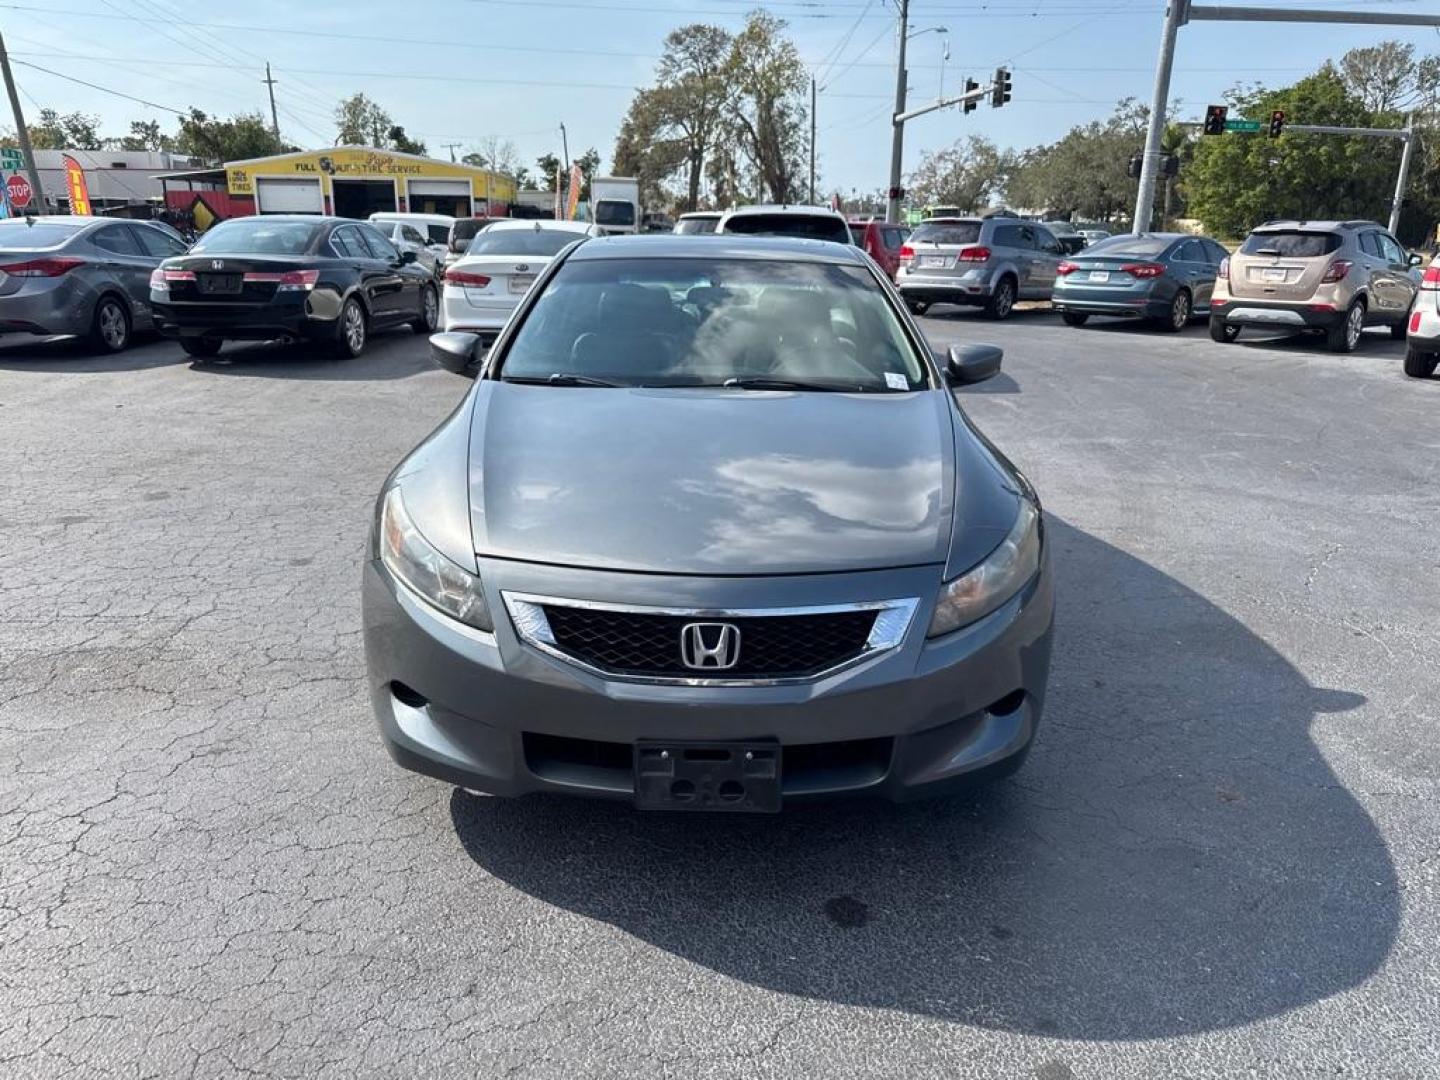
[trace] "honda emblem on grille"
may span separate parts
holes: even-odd
[[[211,261],[211,270],[224,270],[224,261],[216,259]]]
[[[737,626],[727,623],[689,623],[682,627],[680,636],[681,658],[686,667],[695,670],[729,670],[737,665],[740,654],[740,632]]]

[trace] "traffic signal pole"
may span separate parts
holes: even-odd
[[[898,0],[897,59],[895,102],[892,118],[892,141],[886,216],[886,223],[898,225],[900,218],[903,148],[903,115],[906,109],[907,76],[906,65],[906,47],[909,30],[908,25],[909,0]]]
[[[1403,208],[1406,189],[1415,145],[1414,130],[1414,113],[1407,115],[1406,136],[1403,146],[1400,165],[1388,223],[1389,232],[1396,233]]]
[[[32,146],[20,103],[7,52],[4,45],[3,34],[0,34],[0,66],[11,106],[19,144],[23,155],[33,190],[33,199],[40,213],[45,213],[46,205]]]
[[[1187,0],[1170,0],[1165,17],[1150,113],[1148,130],[1132,230],[1139,232],[1148,227],[1153,216],[1156,178],[1164,130],[1178,29],[1192,20],[1293,22],[1440,27],[1440,15],[1425,15],[1313,9],[1289,9],[1193,5]],[[1299,127],[1291,126],[1288,130],[1297,131]]]

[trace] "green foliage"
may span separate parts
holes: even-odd
[[[285,147],[275,137],[268,123],[259,112],[239,113],[227,120],[213,119],[201,110],[193,108],[180,122],[179,132],[173,141],[173,149],[178,153],[200,158],[213,164],[262,157],[282,152]]]
[[[558,156],[552,153],[548,153],[536,158],[536,165],[538,173],[539,190],[555,191],[557,186],[557,176],[563,165]]]
[[[1006,177],[1015,162],[1012,152],[999,150],[990,140],[977,136],[970,136],[948,148],[925,153],[909,181],[912,200],[921,205],[952,205],[969,212],[980,211],[989,205],[991,197],[1002,190]]]
[[[1014,206],[1107,222],[1128,209],[1135,199],[1135,182],[1127,173],[1129,159],[1144,143],[1149,110],[1132,99],[1124,99],[1108,119],[1074,127],[1057,142],[1023,151],[1015,160],[1005,184],[1005,199]]]
[[[102,140],[98,132],[99,118],[76,111],[62,116],[55,109],[40,109],[37,121],[26,125],[33,149],[50,149],[57,150],[72,149],[97,150],[102,148]]]

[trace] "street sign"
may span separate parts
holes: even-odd
[[[1260,121],[1250,120],[1229,120],[1227,119],[1224,124],[1224,130],[1228,132],[1257,132],[1261,130],[1262,125]]]
[[[17,173],[9,176],[5,182],[6,192],[12,205],[17,208],[22,208],[30,203],[32,196],[32,187],[29,180]]]
[[[23,167],[23,156],[20,150],[13,148],[0,148],[0,170],[18,170]]]

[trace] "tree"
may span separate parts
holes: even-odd
[[[538,190],[533,177],[530,176],[528,167],[521,165],[515,168],[513,175],[518,190]]]
[[[132,121],[129,126],[130,134],[118,140],[107,140],[107,143],[118,143],[118,148],[125,151],[167,151],[172,149],[174,140],[162,132],[159,121]]]
[[[386,148],[399,152],[424,156],[427,151],[426,144],[422,141],[410,139],[407,135],[403,127],[399,125],[393,125],[388,128]]]
[[[518,153],[514,142],[491,134],[478,140],[474,149],[463,156],[461,161],[476,167],[485,168],[514,177],[520,168]]]
[[[596,149],[590,148],[572,163],[579,166],[582,176],[582,186],[580,196],[581,200],[588,200],[590,196],[591,180],[598,171],[601,159]]]
[[[667,125],[666,106],[661,100],[667,93],[663,88],[653,88],[638,92],[622,122],[612,155],[614,171],[617,175],[632,176],[638,179],[642,206],[659,207],[670,203],[671,199],[664,187],[664,180],[691,161],[689,144],[683,138],[663,138],[659,132]],[[685,209],[694,209],[698,196],[698,179],[692,176],[690,190],[683,205]]]
[[[199,109],[192,108],[189,114],[181,119],[178,132],[172,142],[175,152],[199,158],[215,164],[267,156],[282,152],[286,148],[274,135],[267,120],[258,112],[239,113],[226,120],[212,119]]]
[[[554,153],[547,153],[537,158],[536,163],[540,186],[538,190],[555,191],[557,187],[557,177],[561,169],[561,161]]]
[[[1017,156],[1005,182],[1005,200],[1016,207],[1108,221],[1130,206],[1135,196],[1135,181],[1127,175],[1130,156],[1143,146],[1149,110],[1132,99],[1123,99],[1108,119],[1074,127],[1054,144],[1030,148]]]
[[[978,211],[989,205],[991,198],[1002,189],[1013,158],[1011,151],[1000,151],[991,140],[972,135],[949,148],[923,154],[920,164],[910,178],[909,185],[917,202],[924,204],[954,205],[965,211]]]
[[[337,145],[367,145],[382,149],[387,148],[386,134],[394,127],[393,121],[387,112],[362,92],[341,101],[335,110],[335,120],[337,128]]]
[[[734,41],[727,74],[740,100],[739,107],[731,109],[728,134],[753,169],[758,190],[774,202],[794,202],[799,193],[798,178],[804,173],[808,114],[803,94],[808,84],[806,69],[793,42],[782,35],[786,23],[762,10],[749,14],[746,25]]]
[[[733,71],[736,41],[725,29],[703,24],[691,24],[673,31],[665,38],[664,51],[657,67],[657,88],[642,100],[640,94],[635,101],[645,115],[637,118],[637,127],[650,119],[653,137],[683,146],[687,182],[683,209],[696,209],[706,158],[724,133],[724,118],[734,105]],[[662,153],[661,161],[674,157],[672,150]]]
[[[1338,71],[1348,91],[1370,112],[1415,109],[1433,111],[1440,105],[1440,55],[1415,60],[1415,45],[1391,40],[1369,47],[1352,49],[1339,60]]]
[[[62,116],[54,109],[45,108],[40,111],[36,122],[26,125],[33,149],[68,149],[97,150],[102,148],[102,140],[98,133],[99,117],[81,113],[77,111]]]

